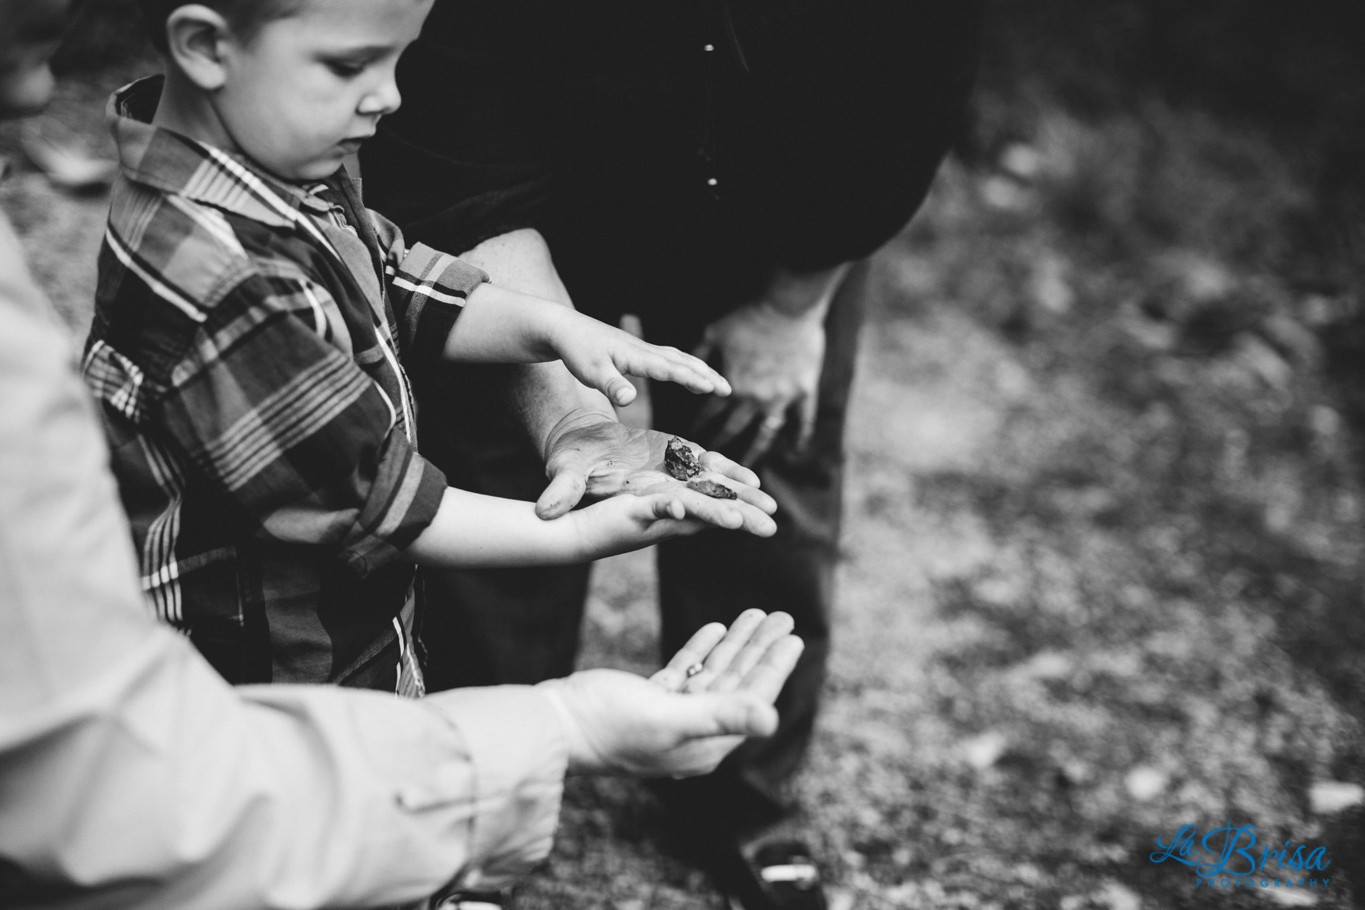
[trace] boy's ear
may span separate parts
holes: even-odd
[[[167,18],[167,39],[169,56],[178,68],[202,90],[212,91],[221,87],[225,80],[224,57],[225,43],[231,40],[231,32],[225,18],[215,10],[200,3],[176,7]]]

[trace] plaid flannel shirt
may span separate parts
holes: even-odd
[[[161,83],[151,78],[114,93],[108,112],[122,162],[100,258],[96,311],[82,364],[86,381],[98,400],[123,503],[132,521],[143,585],[158,617],[184,631],[230,682],[330,682],[420,694],[421,678],[412,644],[414,566],[399,555],[432,521],[444,492],[445,477],[415,452],[414,405],[407,374],[435,365],[465,296],[488,276],[461,261],[421,246],[405,252],[398,229],[365,208],[343,170],[317,193],[281,183],[242,158],[150,125]]]

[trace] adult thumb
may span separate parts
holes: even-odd
[[[586,480],[584,474],[576,465],[566,462],[562,462],[555,466],[550,482],[538,499],[535,505],[535,512],[542,519],[554,519],[566,514],[576,506],[586,491]]]
[[[685,734],[691,738],[700,738],[714,736],[768,736],[775,732],[778,722],[776,709],[753,693],[743,692],[715,693],[709,692],[679,696],[679,718],[684,728]]]

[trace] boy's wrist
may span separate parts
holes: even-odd
[[[545,360],[560,360],[573,322],[582,316],[570,307],[547,302],[544,306],[537,307],[528,327],[528,335],[537,350]]]
[[[590,514],[581,509],[572,511],[550,522],[551,525],[562,523],[565,533],[566,558],[568,562],[579,563],[599,558],[601,554],[597,553],[587,517]]]

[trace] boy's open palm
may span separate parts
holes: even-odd
[[[613,496],[571,513],[562,520],[577,521],[582,558],[592,559],[640,548],[674,537],[692,534],[708,526],[706,522],[689,516],[687,508],[679,498],[666,492],[644,496],[624,495]]]

